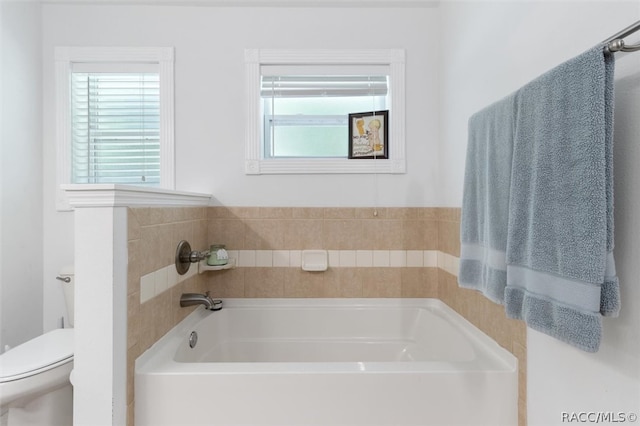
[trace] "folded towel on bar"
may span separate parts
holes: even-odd
[[[461,224],[460,286],[479,290],[492,301],[503,304],[509,317],[524,320],[528,326],[588,352],[597,352],[601,340],[602,316],[618,316],[620,297],[613,256],[613,55],[604,55],[602,46],[598,46],[564,63],[536,79],[508,97],[482,110],[470,117]]]
[[[503,303],[506,280],[506,264],[507,230],[515,113],[515,96],[512,95],[479,111],[470,118],[468,127],[469,135],[467,151],[462,214],[461,221],[461,242],[460,265],[458,280],[460,286],[480,291],[488,298],[497,303]]]
[[[597,351],[601,342],[602,316],[617,316],[620,304],[619,291],[613,256],[613,84],[614,62],[613,55],[604,55],[602,46],[598,46],[556,67],[517,91],[517,113],[514,139],[507,244],[507,286],[505,290],[505,306],[508,317],[523,319],[530,327],[589,352]]]

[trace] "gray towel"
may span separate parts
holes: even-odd
[[[589,352],[597,351],[601,341],[602,315],[617,316],[620,303],[619,291],[613,258],[613,80],[614,64],[613,55],[604,55],[602,46],[598,46],[562,64],[523,87],[516,94],[517,112],[514,137],[507,244],[507,286],[505,290],[505,306],[508,317],[524,319],[528,326]]]
[[[467,152],[461,224],[461,251],[458,281],[460,286],[480,291],[488,298],[497,303],[503,303],[506,275],[507,226],[509,210],[509,198],[515,114],[515,96],[512,95],[474,114],[469,120],[469,135]]]

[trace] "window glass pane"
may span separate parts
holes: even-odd
[[[347,128],[344,126],[276,126],[273,133],[274,142],[269,157],[347,157],[348,146],[344,141],[348,141]]]
[[[160,182],[160,119],[159,96],[159,75],[155,73],[73,73],[71,84],[72,130],[72,183],[114,183],[158,186]]]
[[[263,76],[261,93],[263,106],[263,145],[265,158],[286,157],[321,157],[346,158],[348,154],[348,114],[387,109],[387,76],[324,76],[290,76]]]

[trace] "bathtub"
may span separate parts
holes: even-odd
[[[213,312],[198,308],[137,359],[135,366],[135,426],[188,425],[460,425],[517,425],[517,359],[438,299],[225,299],[223,310]]]

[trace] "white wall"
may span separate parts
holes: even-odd
[[[442,117],[440,161],[448,166],[441,173],[442,200],[445,205],[459,206],[461,202],[464,159],[468,117],[477,110],[504,97],[544,72],[614,34],[640,18],[640,3],[635,2],[524,2],[518,3],[496,2],[457,2],[443,4],[442,35],[450,47],[442,54]],[[605,319],[602,347],[597,354],[587,354],[534,331],[528,330],[528,418],[530,426],[562,425],[562,412],[603,411],[640,413],[640,289],[639,285],[640,265],[637,260],[640,254],[640,170],[640,128],[637,118],[640,114],[640,53],[616,55],[615,169],[616,213],[616,256],[622,296],[622,312],[618,319]],[[627,41],[640,40],[637,35]]]
[[[0,180],[0,353],[6,345],[15,346],[41,333],[43,304],[42,281],[42,261],[43,257],[42,240],[42,153],[41,144],[42,120],[41,97],[41,26],[39,5],[31,3],[2,2],[0,20],[1,39],[2,121],[1,133]]]
[[[436,205],[437,153],[437,59],[438,10],[431,8],[261,8],[105,6],[44,5],[44,21],[45,86],[52,84],[50,59],[55,45],[147,45],[174,46],[176,61],[176,189],[210,193],[223,205],[272,206],[367,206],[374,202],[373,176],[350,175],[316,176],[248,176],[244,174],[244,137],[246,122],[244,103],[244,48],[405,48],[407,57],[407,127],[408,174],[378,176],[380,204],[399,206]],[[45,137],[50,139],[50,121],[45,119]],[[46,112],[51,109],[52,99],[45,97]]]
[[[44,4],[43,10],[44,148],[44,221],[45,277],[55,276],[61,266],[72,262],[73,244],[73,214],[56,212],[53,194],[55,186],[55,139],[53,68],[53,48],[61,45],[171,46],[175,47],[176,189],[214,194],[217,203],[235,206],[372,206],[377,200],[380,206],[436,206],[438,170],[438,8],[308,8],[254,8],[76,5]],[[245,175],[244,48],[404,48],[406,52],[406,101],[407,173],[400,175],[379,175],[376,181],[373,175]],[[62,292],[57,288],[45,288],[45,329],[53,328],[64,311]]]
[[[0,101],[0,163],[3,156],[4,135],[3,131],[4,115],[3,117],[4,106],[2,101]],[[4,344],[1,343],[4,341],[3,313],[2,304],[0,301],[0,352],[1,354],[4,350]],[[0,215],[3,210],[4,202],[4,184],[5,180],[2,172],[0,170]],[[4,67],[2,58],[0,56],[0,100],[3,98],[3,93],[4,81],[3,77],[4,73],[3,69]],[[0,4],[0,52],[2,52],[3,42],[3,8]],[[2,220],[0,220],[0,259],[2,259],[3,251],[3,231],[4,225]],[[4,268],[0,260],[0,300],[3,300],[3,276],[2,272]]]

